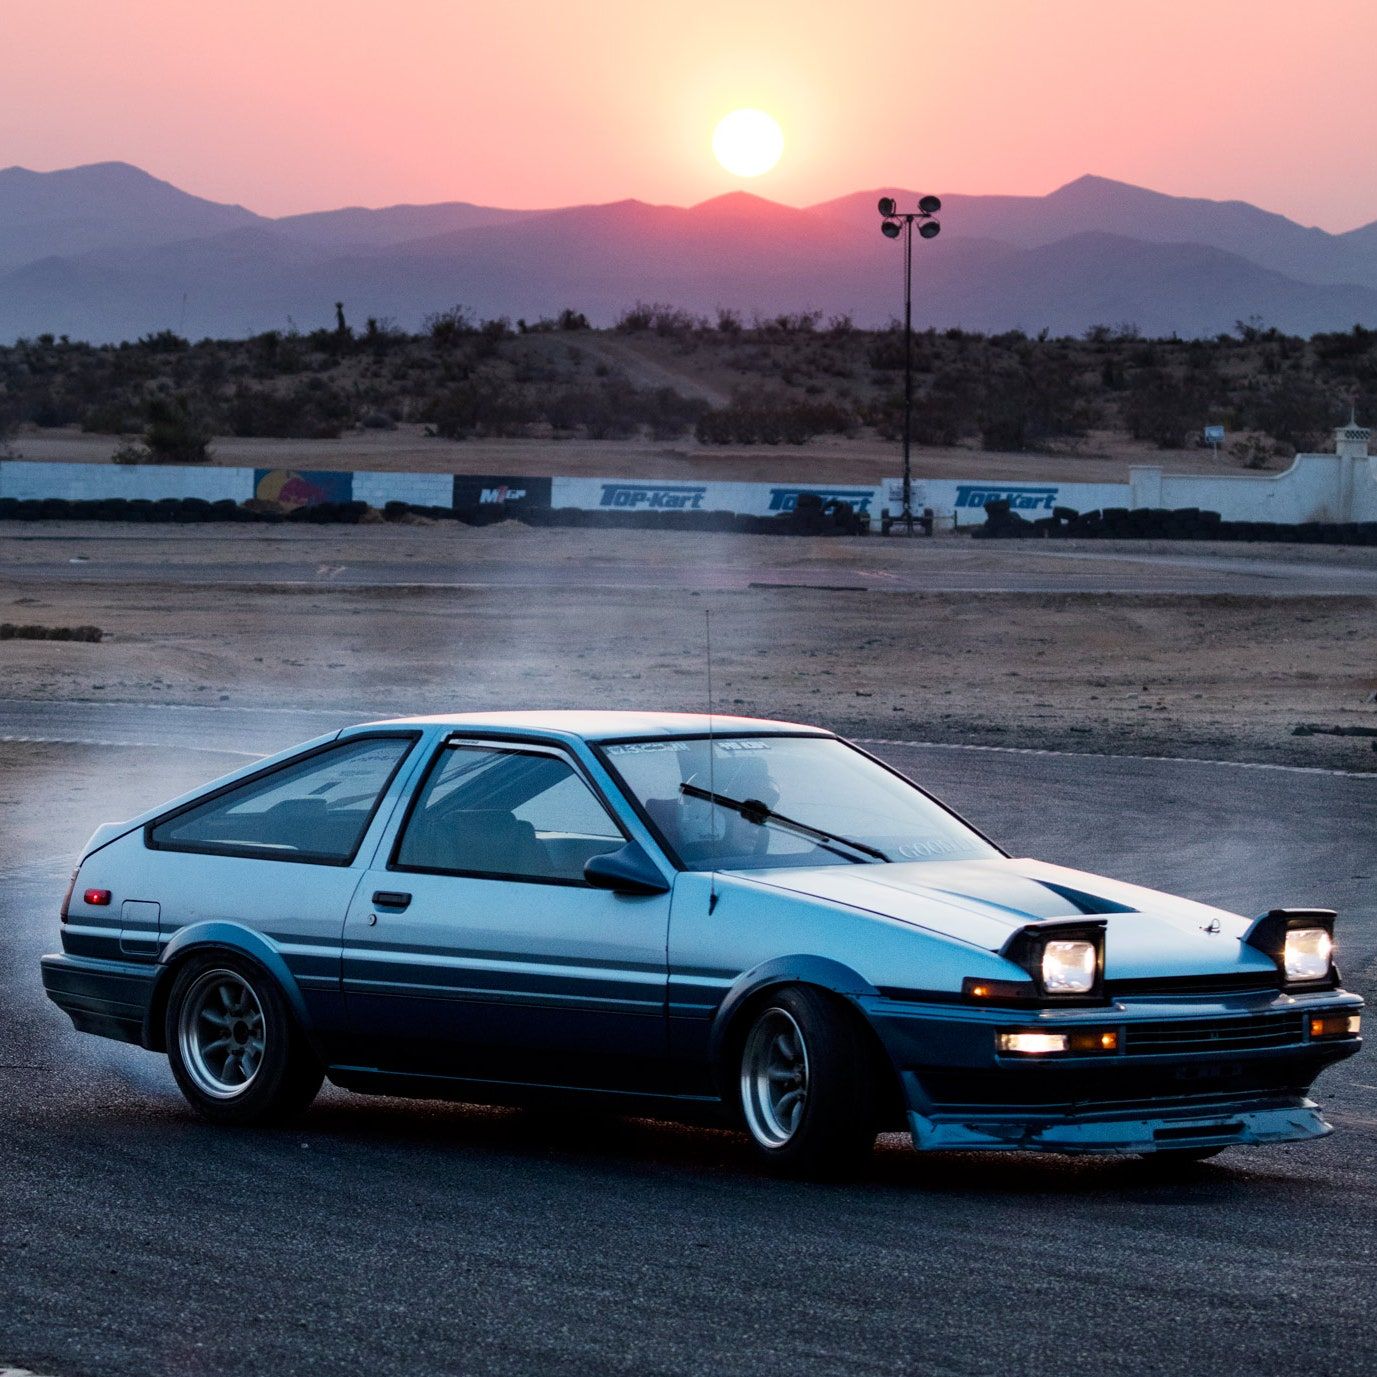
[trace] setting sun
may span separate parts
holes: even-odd
[[[783,133],[777,121],[767,113],[754,109],[738,109],[721,119],[714,130],[712,145],[713,153],[724,169],[736,176],[753,177],[769,171],[778,163],[784,147]]]

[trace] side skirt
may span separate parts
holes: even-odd
[[[565,1107],[574,1110],[594,1108],[630,1116],[667,1119],[691,1123],[728,1123],[731,1117],[725,1105],[715,1096],[674,1095],[434,1075],[334,1064],[326,1069],[331,1084],[356,1093],[396,1097],[437,1099],[460,1103],[492,1105]]]

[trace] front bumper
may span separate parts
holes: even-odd
[[[1138,1111],[1111,1113],[1088,1110],[1064,1113],[1056,1117],[998,1114],[963,1117],[926,1115],[909,1110],[909,1128],[918,1150],[1037,1150],[1070,1153],[1124,1153],[1137,1155],[1166,1151],[1302,1141],[1323,1136],[1333,1131],[1312,1101],[1299,1096],[1293,1101],[1246,1105],[1228,1101],[1214,1105],[1175,1109],[1153,1117]]]
[[[909,1128],[917,1149],[1010,1149],[1086,1153],[1143,1153],[1300,1141],[1323,1136],[1332,1130],[1307,1092],[1321,1069],[1358,1051],[1360,1036],[1311,1039],[1308,1018],[1322,1012],[1360,1010],[1363,1001],[1340,990],[1312,994],[1123,999],[1101,1008],[1018,1010],[866,999],[862,1005],[899,1071]],[[1000,1029],[1117,1030],[1117,1051],[1037,1058],[1002,1055],[996,1049]]]
[[[146,1020],[158,971],[156,966],[77,957],[65,954],[52,954],[41,957],[42,981],[48,997],[69,1016],[77,1030],[144,1046]]]

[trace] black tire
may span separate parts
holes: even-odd
[[[306,1110],[322,1084],[324,1069],[307,1044],[276,982],[252,961],[227,953],[209,953],[188,959],[177,972],[168,1000],[165,1018],[165,1043],[172,1072],[184,1097],[204,1118],[219,1124],[247,1126],[285,1122]]]
[[[782,1174],[817,1179],[844,1177],[860,1170],[873,1148],[878,1126],[880,1074],[875,1051],[857,1015],[835,997],[807,986],[782,987],[754,1009],[741,1040],[735,1082],[738,1108],[754,1149],[765,1163]],[[797,1054],[790,1069],[790,1042],[797,1042]]]

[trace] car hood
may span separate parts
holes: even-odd
[[[819,901],[846,906],[993,951],[1000,951],[1016,929],[1047,919],[1089,917],[1106,920],[1106,971],[1114,977],[1275,969],[1264,955],[1240,944],[1252,921],[1239,915],[1154,890],[1030,859],[993,858],[966,862],[916,862],[743,872],[741,878]]]

